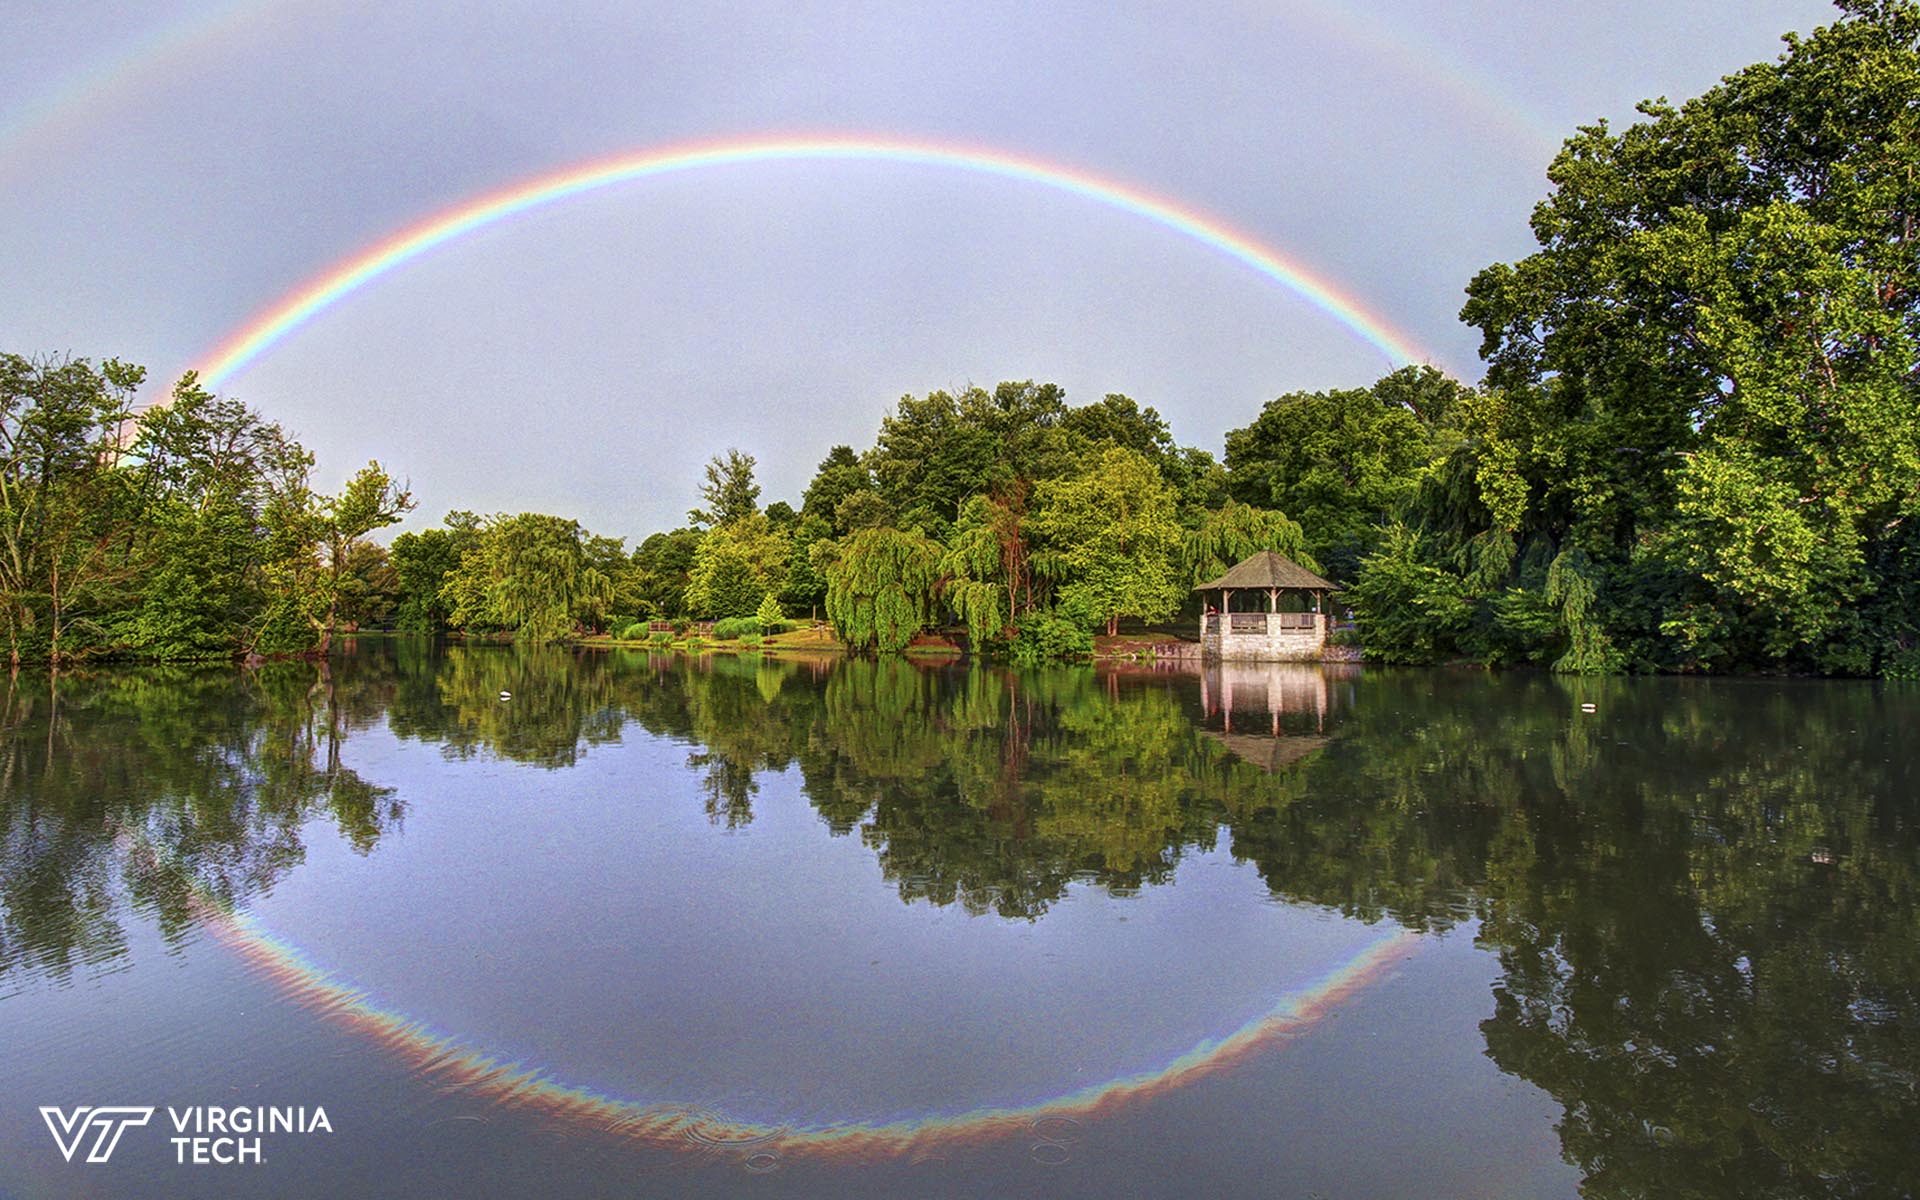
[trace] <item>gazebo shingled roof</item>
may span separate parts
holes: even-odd
[[[1262,551],[1237,564],[1215,580],[1197,585],[1193,591],[1203,591],[1225,589],[1252,589],[1263,590],[1281,588],[1321,590],[1338,590],[1336,585],[1276,552]]]

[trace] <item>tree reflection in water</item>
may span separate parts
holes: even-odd
[[[1076,882],[1121,893],[1170,883],[1183,856],[1224,845],[1256,868],[1275,898],[1432,931],[1467,925],[1501,968],[1483,1035],[1489,1057],[1559,1100],[1561,1145],[1593,1196],[1910,1194],[1918,1185],[1910,1132],[1920,1107],[1920,840],[1916,830],[1916,758],[1903,742],[1920,718],[1920,695],[1873,684],[1555,678],[1283,668],[1194,674],[1145,667],[1034,672],[918,666],[902,659],[804,661],[363,642],[330,667],[282,663],[251,671],[154,669],[11,679],[0,712],[0,974],[56,977],[124,953],[126,912],[146,912],[172,937],[192,922],[196,894],[240,904],[302,860],[301,826],[323,817],[364,852],[399,827],[403,800],[341,767],[340,744],[374,722],[461,759],[483,754],[558,771],[633,729],[683,744],[716,826],[749,826],[762,778],[791,771],[832,833],[859,837],[902,897],[1018,921],[1039,920]]]
[[[340,747],[350,734],[379,720],[392,696],[391,675],[372,664],[354,666],[345,685],[329,667],[296,662],[238,674],[230,669],[146,668],[125,671],[11,676],[0,693],[0,982],[15,972],[64,980],[78,967],[106,964],[125,952],[125,920],[130,910],[149,916],[169,940],[178,940],[206,900],[233,906],[271,885],[302,860],[301,826],[325,816],[357,850],[367,853],[404,814],[400,799],[340,765]]]

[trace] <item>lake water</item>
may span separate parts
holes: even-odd
[[[1920,1187],[1920,688],[1844,682],[1575,679],[1321,667],[1083,667],[1027,672],[910,663],[520,650],[361,639],[328,665],[104,670],[6,683],[0,757],[0,1194],[23,1196],[1154,1196],[1375,1197],[1902,1196]]]

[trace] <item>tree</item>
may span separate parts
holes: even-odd
[[[227,656],[261,644],[261,633],[277,609],[268,580],[273,542],[268,513],[285,511],[281,498],[304,492],[313,458],[284,430],[236,400],[213,396],[190,371],[176,384],[167,403],[151,407],[138,418],[135,437],[127,458],[135,511],[130,551],[143,566],[138,598],[118,617],[116,640],[140,654],[163,658]],[[304,647],[310,634],[294,629],[291,648]]]
[[[922,399],[904,396],[893,413],[883,420],[875,448],[867,457],[881,498],[901,528],[918,528],[931,537],[944,540],[961,504],[970,496],[997,491],[1016,481],[1030,481],[1059,473],[1071,462],[1060,423],[1067,410],[1064,391],[1056,385],[1003,381],[991,392],[973,386],[957,396],[939,390]]]
[[[324,574],[319,577],[315,606],[322,610],[309,617],[319,634],[318,653],[324,655],[329,651],[352,567],[351,548],[370,531],[397,523],[414,505],[409,488],[394,482],[376,460],[357,472],[338,495],[320,503],[318,531],[323,554]]]
[[[145,375],[141,369],[111,359],[97,369],[87,360],[32,361],[11,353],[0,357],[0,590],[12,663],[29,654],[62,658],[68,621],[99,603],[101,590],[120,576],[124,542],[118,525],[126,513],[117,466],[133,393]]]
[[[835,524],[841,504],[855,493],[872,493],[874,489],[873,477],[848,445],[836,445],[818,466],[814,477],[803,493],[801,512],[803,516],[825,522],[830,526],[828,537],[848,533],[850,528]]]
[[[752,615],[767,593],[765,581],[755,569],[746,548],[738,539],[716,532],[702,539],[695,552],[684,599],[685,611],[702,618],[719,619]]]
[[[340,587],[338,614],[340,620],[356,628],[372,625],[386,625],[393,620],[399,596],[399,578],[393,566],[389,549],[369,540],[361,539],[348,544],[344,555],[346,568]]]
[[[941,545],[920,534],[891,529],[862,529],[839,541],[816,543],[814,551],[828,582],[827,615],[838,636],[855,650],[875,649],[885,654],[902,650],[928,623],[940,577]]]
[[[1518,263],[1489,266],[1471,282],[1463,318],[1483,331],[1489,384],[1505,395],[1498,420],[1468,423],[1478,483],[1498,525],[1518,540],[1540,537],[1584,555],[1601,632],[1641,664],[1681,669],[1797,666],[1846,671],[1884,670],[1910,651],[1911,628],[1879,601],[1883,589],[1905,586],[1875,574],[1920,511],[1920,416],[1914,374],[1920,328],[1920,261],[1913,248],[1920,193],[1920,7],[1908,0],[1843,0],[1841,19],[1682,105],[1652,100],[1639,107],[1644,119],[1617,134],[1601,122],[1570,138],[1548,173],[1554,189],[1533,215],[1539,251]]]
[[[1131,450],[1162,465],[1176,455],[1176,447],[1168,424],[1152,406],[1143,407],[1126,395],[1109,393],[1099,402],[1066,410],[1060,420],[1061,429],[1071,438],[1081,440],[1090,450],[1116,446]]]
[[[1301,524],[1307,550],[1336,576],[1349,577],[1360,559],[1377,544],[1382,524],[1412,493],[1424,471],[1449,448],[1447,430],[1464,389],[1430,367],[1408,367],[1377,382],[1372,388],[1290,393],[1268,403],[1252,424],[1226,434],[1227,485],[1234,499],[1253,506],[1277,508]]]
[[[784,607],[797,611],[805,609],[810,617],[817,616],[819,606],[825,602],[827,583],[814,561],[811,551],[813,546],[832,537],[833,527],[829,520],[808,513],[800,519],[791,533],[791,546],[784,580],[779,590],[778,599]]]
[[[1320,565],[1306,550],[1302,528],[1283,513],[1229,501],[1217,510],[1205,514],[1199,527],[1184,534],[1181,562],[1189,587],[1218,578],[1233,566],[1260,551],[1275,551],[1315,571]]]
[[[605,610],[613,593],[612,581],[590,563],[585,547],[586,533],[576,521],[544,514],[524,513],[492,518],[480,532],[478,541],[443,583],[443,594],[451,610],[451,624],[468,629],[501,628],[515,630],[517,639],[537,643],[557,640],[569,633],[577,623]]]
[[[684,597],[701,534],[695,529],[682,529],[649,535],[632,554],[632,586],[645,611],[657,617],[670,619],[686,615]]]
[[[988,498],[977,496],[966,502],[951,534],[940,566],[944,579],[940,593],[944,602],[967,627],[970,646],[977,655],[993,640],[1007,638],[1016,618],[1004,572],[1002,547],[993,525],[993,515]]]
[[[713,618],[752,616],[764,596],[781,588],[787,575],[792,541],[784,530],[776,529],[764,513],[755,513],[707,531],[694,550],[683,602],[689,614]]]
[[[1037,497],[1041,514],[1037,524],[1061,567],[1064,582],[1058,593],[1063,608],[1105,624],[1109,637],[1115,634],[1122,615],[1153,621],[1173,615],[1187,592],[1174,561],[1182,542],[1173,495],[1150,460],[1137,452],[1112,446],[1076,476],[1041,484]]]
[[[448,515],[448,528],[431,528],[417,533],[408,532],[398,535],[392,543],[390,559],[396,578],[397,596],[395,614],[396,627],[414,633],[440,632],[450,625],[451,607],[441,592],[447,576],[459,566],[462,557],[478,538],[472,527],[457,528],[454,521],[463,514],[454,513]]]
[[[580,608],[580,615],[589,627],[600,630],[616,629],[641,615],[645,607],[637,586],[638,582],[631,559],[625,550],[624,539],[590,534],[582,545],[588,566],[609,581],[605,595],[592,597]]]
[[[705,507],[689,510],[688,518],[695,527],[717,528],[745,518],[758,511],[757,502],[760,490],[753,478],[755,458],[730,447],[723,456],[714,455],[705,467],[705,481],[699,489]]]

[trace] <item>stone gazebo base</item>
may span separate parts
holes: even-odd
[[[1202,655],[1228,661],[1316,661],[1322,657],[1328,633],[1325,614],[1313,612],[1244,612],[1216,613],[1204,616],[1201,640]]]

